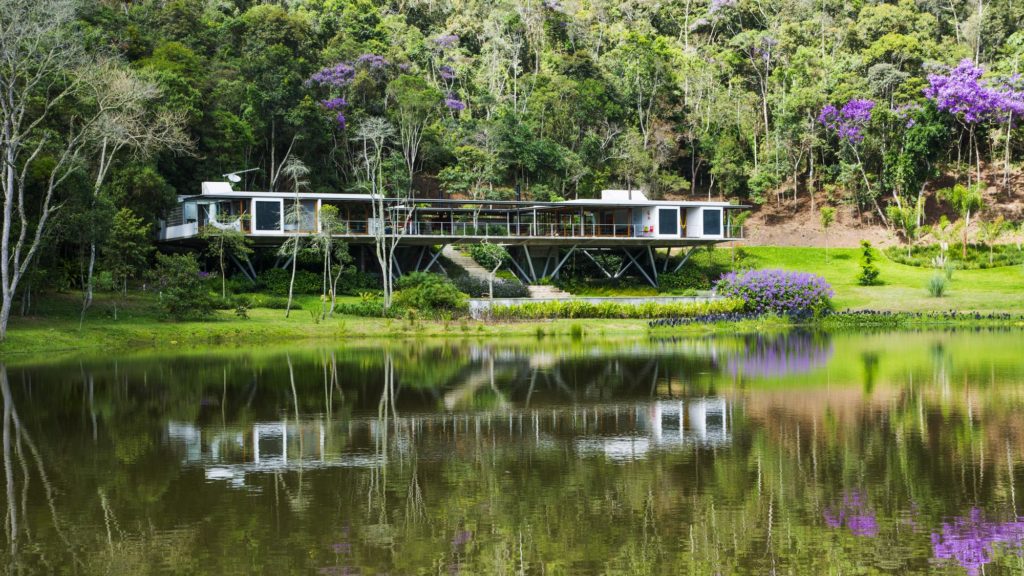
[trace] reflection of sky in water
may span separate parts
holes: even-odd
[[[833,345],[826,335],[797,332],[768,336],[754,335],[744,339],[742,348],[733,355],[728,356],[726,367],[728,372],[734,376],[742,375],[760,377],[772,377],[793,374],[805,373],[825,365],[834,353]]]
[[[1001,522],[984,519],[981,509],[972,508],[968,515],[955,518],[942,524],[941,532],[932,534],[932,547],[935,558],[942,560],[954,560],[967,570],[968,574],[973,576],[982,573],[985,565],[993,561],[995,554],[1000,550],[1021,554],[1021,546],[1024,539],[1024,522],[1020,521]]]

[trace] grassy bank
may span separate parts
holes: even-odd
[[[78,296],[73,293],[48,297],[38,314],[27,318],[12,317],[8,340],[0,346],[1,355],[80,350],[121,350],[137,348],[184,348],[213,345],[242,345],[255,346],[272,343],[414,337],[598,336],[620,334],[644,334],[648,329],[646,320],[632,319],[597,320],[593,319],[554,320],[506,323],[485,323],[462,318],[446,321],[389,319],[342,316],[315,321],[309,310],[319,309],[319,300],[315,298],[299,298],[302,309],[293,311],[290,318],[285,318],[283,310],[255,309],[249,311],[249,319],[237,318],[232,311],[215,311],[213,319],[202,321],[171,322],[160,319],[156,300],[148,296],[133,296],[123,303],[107,295],[98,295],[96,303],[80,329],[78,319]],[[115,302],[118,309],[118,320],[112,319]]]
[[[848,308],[916,312],[951,310],[968,311],[1024,313],[1024,267],[1016,266],[970,270],[955,271],[946,296],[939,299],[928,296],[926,285],[936,270],[899,264],[880,254],[876,261],[883,284],[876,286],[861,286],[857,284],[860,249],[830,249],[827,263],[823,248],[785,247],[751,247],[743,249],[748,253],[743,265],[761,268],[778,268],[808,272],[820,275],[827,279],[835,291],[834,303],[838,309]]]
[[[641,335],[649,331],[647,319],[590,319],[536,320],[501,323],[457,319],[448,321],[383,319],[348,316],[316,321],[308,310],[319,310],[320,303],[316,297],[299,298],[300,308],[285,319],[283,310],[255,309],[249,312],[250,319],[237,318],[232,311],[218,311],[209,322],[170,322],[161,320],[156,300],[151,295],[133,295],[123,302],[109,295],[101,295],[80,328],[78,320],[79,294],[47,295],[35,316],[12,318],[8,340],[0,346],[1,355],[78,350],[122,350],[132,348],[183,348],[214,345],[258,345],[269,343],[415,337],[468,337]],[[925,287],[934,270],[895,263],[882,255],[877,261],[883,285],[862,287],[855,282],[859,268],[859,249],[832,249],[827,263],[822,248],[748,247],[743,267],[778,268],[811,272],[825,277],[835,289],[835,307],[910,312],[954,310],[1024,314],[1024,268],[1017,266],[955,272],[948,294],[942,298],[930,298]],[[778,329],[779,320],[684,326],[666,330],[678,335],[721,331],[742,332]],[[901,327],[942,324],[933,320],[905,319],[899,322],[881,322],[879,326]],[[960,318],[955,325],[971,325],[972,319]],[[357,302],[358,298],[347,298],[342,301]]]

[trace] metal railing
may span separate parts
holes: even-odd
[[[651,231],[628,224],[564,223],[540,223],[524,222],[518,223],[488,222],[443,222],[413,221],[406,224],[404,230],[399,230],[396,224],[385,224],[385,234],[398,233],[409,236],[468,237],[490,238],[513,237],[538,238],[660,238]],[[357,220],[342,221],[346,235],[371,235],[377,224],[373,221]],[[731,239],[742,238],[743,230],[741,226],[727,226],[724,238]]]

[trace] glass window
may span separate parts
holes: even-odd
[[[281,206],[279,201],[275,200],[273,201],[255,201],[255,212],[256,230],[263,231],[280,231],[281,227]]]
[[[712,235],[721,235],[722,231],[722,211],[717,209],[705,209],[703,212],[703,233],[705,236]]]
[[[659,211],[659,235],[679,235],[678,209],[672,208],[661,208]]]

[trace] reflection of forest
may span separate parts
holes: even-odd
[[[1017,358],[1020,340],[1007,336],[924,334],[766,340],[712,338],[636,344],[545,341],[539,345],[447,342],[371,348],[144,358],[3,370],[6,560],[9,571],[96,574],[191,573],[416,573],[426,567],[461,573],[553,572],[646,574],[661,573],[818,573],[867,569],[887,573],[996,572],[1017,566],[1021,530],[1016,496],[1023,469],[1024,358]],[[749,370],[751,356],[789,345],[789,372]]]

